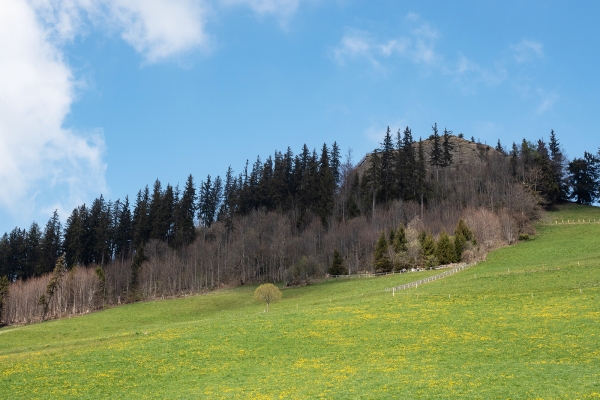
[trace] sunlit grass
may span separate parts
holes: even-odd
[[[564,226],[539,226],[537,238],[492,253],[485,262],[447,278],[394,294],[383,289],[435,274],[438,270],[377,278],[330,281],[301,288],[283,290],[283,300],[271,305],[269,314],[251,298],[256,286],[247,286],[181,299],[128,305],[82,317],[0,330],[0,398],[351,398],[560,398],[600,398],[600,224]],[[579,212],[568,206],[564,213]]]

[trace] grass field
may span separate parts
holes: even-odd
[[[600,223],[564,225],[540,224],[537,238],[491,253],[486,262],[446,278],[393,295],[383,289],[437,273],[433,271],[376,278],[326,282],[302,288],[284,289],[282,301],[272,305],[269,314],[252,300],[254,285],[181,299],[134,304],[76,318],[0,330],[0,398],[414,398],[600,398]],[[564,206],[552,213],[551,218],[600,218],[599,208]]]

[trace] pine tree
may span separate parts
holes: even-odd
[[[388,246],[387,241],[385,236],[385,232],[381,232],[380,236],[377,242],[374,254],[373,265],[375,272],[379,273],[384,272],[390,272],[392,269],[392,264],[388,252]]]
[[[329,269],[329,274],[332,275],[346,275],[347,273],[348,272],[343,263],[343,259],[341,255],[337,249],[334,249],[332,263]]]

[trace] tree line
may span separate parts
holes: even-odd
[[[159,296],[192,293],[227,284],[242,284],[255,281],[305,282],[328,271],[334,257],[350,272],[382,270],[374,260],[374,254],[388,254],[392,267],[428,267],[445,258],[435,248],[455,248],[444,252],[473,257],[501,243],[510,243],[529,230],[540,209],[564,198],[587,204],[597,201],[599,194],[599,157],[586,152],[583,157],[567,161],[552,130],[549,145],[542,140],[533,143],[526,140],[507,151],[499,142],[495,148],[456,135],[446,129],[440,134],[435,123],[428,139],[415,141],[408,127],[393,137],[388,127],[381,145],[355,167],[350,151],[342,163],[338,144],[322,146],[320,153],[304,145],[299,154],[276,152],[263,162],[259,156],[251,166],[247,163],[237,176],[229,166],[224,178],[207,176],[197,187],[191,174],[182,189],[156,180],[151,191],[148,186],[139,191],[132,206],[127,198],[113,202],[100,198],[75,208],[63,226],[56,211],[43,229],[34,222],[28,230],[16,228],[0,237],[0,272],[9,287],[3,297],[11,322],[41,319],[39,300],[46,290],[60,257],[64,254],[62,279],[57,284],[58,295],[48,305],[50,315],[63,315],[71,310],[93,309],[103,305]],[[477,245],[466,239],[464,248],[444,232],[454,232],[461,217],[472,231]],[[401,236],[398,226],[405,228],[406,250],[392,252],[396,238]],[[381,234],[388,240],[386,251],[381,251]],[[434,255],[426,252],[434,240]]]

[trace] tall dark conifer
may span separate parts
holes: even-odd
[[[333,213],[335,189],[335,180],[329,164],[329,151],[326,144],[324,142],[322,149],[321,157],[319,162],[318,183],[318,190],[317,197],[316,212],[319,216],[323,225],[327,225],[328,219]]]
[[[45,227],[42,241],[40,262],[37,267],[35,273],[38,276],[52,271],[62,251],[62,226],[56,209],[51,217]]]
[[[432,140],[429,163],[434,169],[436,173],[436,180],[439,180],[438,172],[440,167],[444,165],[444,156],[439,135],[436,122],[432,127],[433,133],[431,136],[431,142]]]

